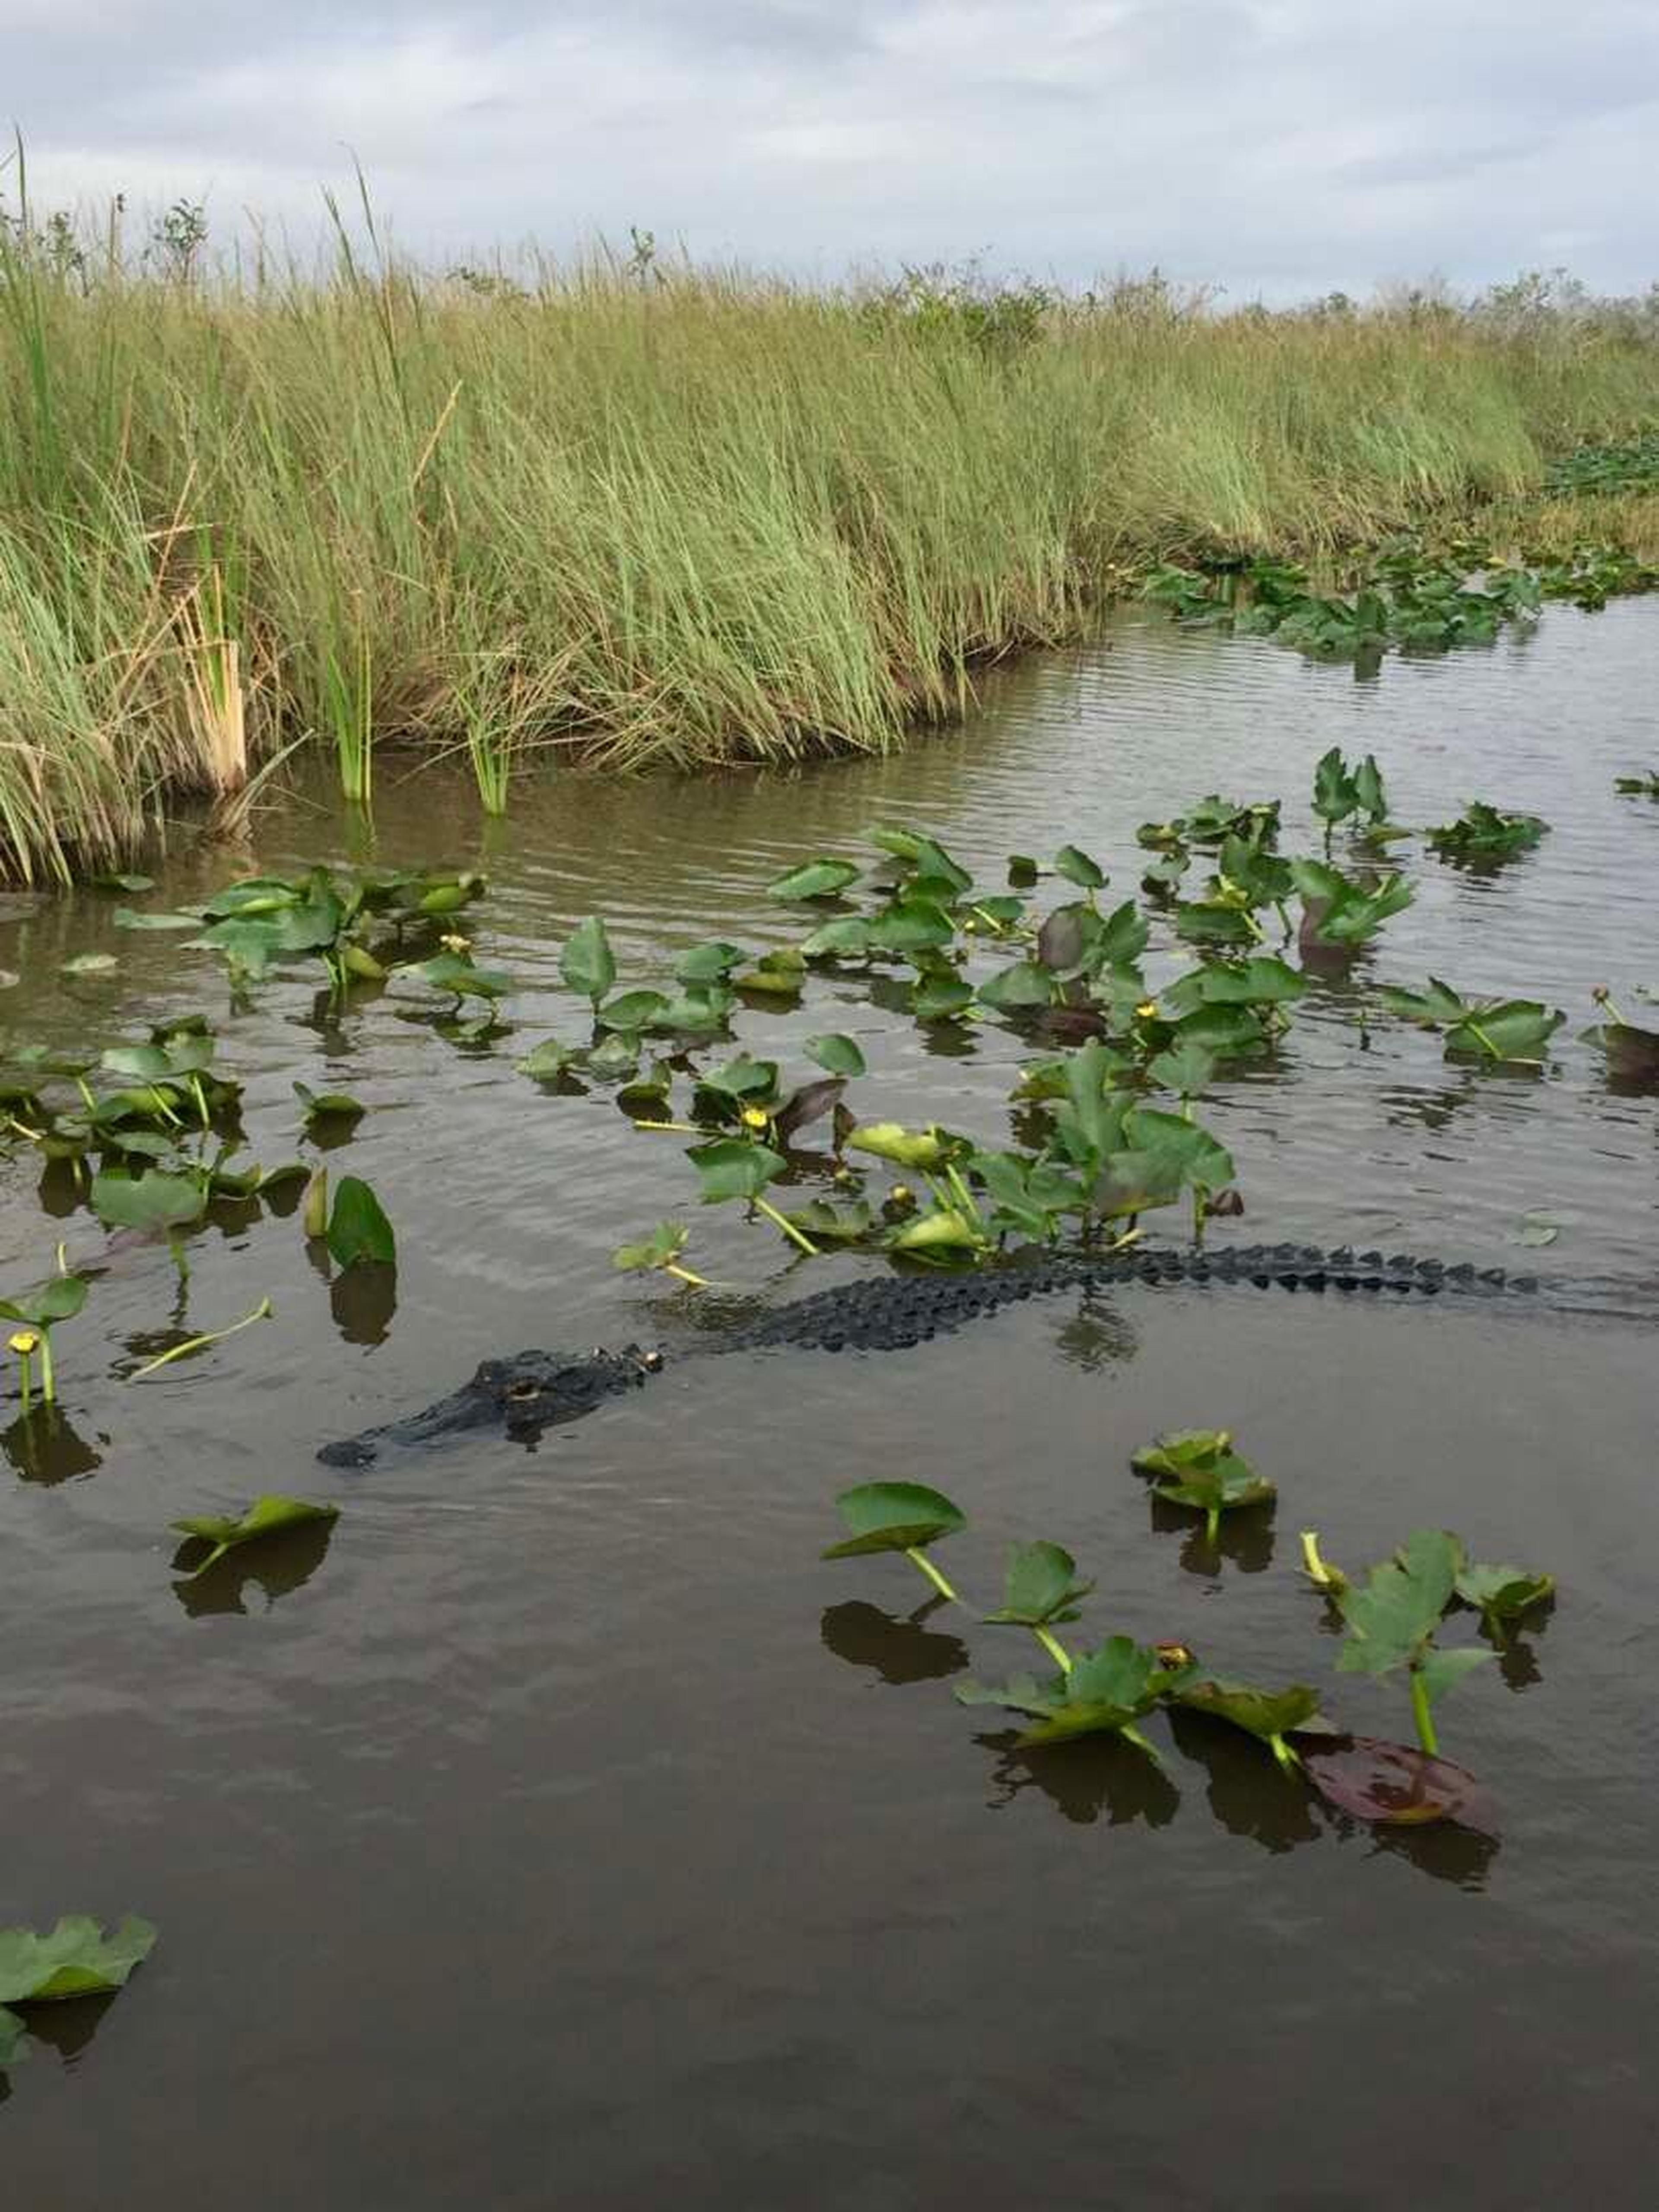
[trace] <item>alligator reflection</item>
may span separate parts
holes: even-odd
[[[970,1663],[969,1650],[957,1637],[927,1628],[923,1624],[948,1601],[936,1595],[904,1617],[895,1616],[865,1601],[850,1601],[825,1608],[820,1619],[821,1638],[826,1648],[848,1664],[870,1669],[888,1685],[899,1686],[945,1679],[963,1670]]]
[[[1107,1294],[1093,1290],[1084,1291],[1076,1310],[1054,1330],[1054,1346],[1060,1357],[1088,1374],[1097,1374],[1110,1365],[1132,1360],[1139,1346],[1137,1332],[1121,1310],[1115,1308]]]
[[[308,1582],[325,1557],[335,1523],[314,1521],[259,1539],[256,1545],[235,1548],[200,1577],[174,1583],[173,1595],[191,1619],[246,1614],[251,1607],[243,1601],[250,1583],[264,1592],[266,1613],[278,1601]],[[205,1547],[201,1540],[191,1538],[179,1547],[171,1564],[175,1572],[183,1572],[203,1556]]]
[[[1142,1751],[1106,1734],[1060,1746],[1020,1748],[1013,1733],[978,1734],[974,1740],[997,1755],[993,1778],[997,1793],[986,1801],[990,1808],[1001,1809],[1033,1788],[1049,1801],[1065,1819],[1076,1825],[1094,1825],[1103,1816],[1113,1827],[1142,1820],[1153,1828],[1169,1825],[1180,1804],[1179,1792],[1166,1773]]]
[[[1275,1550],[1272,1504],[1236,1509],[1223,1515],[1216,1539],[1210,1540],[1201,1517],[1152,1493],[1148,1497],[1150,1524],[1155,1534],[1181,1534],[1185,1539],[1179,1555],[1182,1570],[1198,1577],[1214,1577],[1225,1560],[1244,1573],[1261,1573],[1271,1565]]]
[[[0,1448],[21,1480],[49,1486],[92,1473],[102,1464],[102,1453],[80,1435],[58,1406],[36,1405],[27,1414],[20,1414],[0,1435]],[[108,1447],[108,1434],[99,1432],[97,1444]]]

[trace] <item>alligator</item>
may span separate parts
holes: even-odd
[[[781,1346],[830,1352],[906,1349],[1011,1303],[1045,1293],[1108,1286],[1237,1284],[1315,1294],[1505,1298],[1540,1295],[1559,1310],[1607,1310],[1593,1301],[1603,1286],[1591,1282],[1541,1285],[1535,1277],[1401,1254],[1280,1244],[1180,1250],[1136,1247],[1097,1255],[1042,1254],[970,1273],[896,1274],[835,1286],[769,1310],[687,1348],[723,1352]],[[323,1447],[318,1456],[326,1464],[356,1468],[370,1463],[385,1446],[414,1445],[469,1429],[497,1428],[523,1443],[640,1385],[665,1364],[663,1353],[629,1344],[615,1352],[597,1348],[586,1354],[532,1350],[483,1362],[469,1382],[421,1413]]]

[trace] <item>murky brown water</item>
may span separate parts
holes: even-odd
[[[271,1294],[276,1321],[141,1386],[112,1364],[172,1311],[165,1254],[126,1253],[58,1340],[68,1432],[46,1455],[6,1437],[0,1769],[9,1815],[0,1923],[141,1909],[163,1941],[123,1997],[46,2014],[0,2120],[7,2179],[31,2207],[350,2208],[779,2207],[888,2212],[1012,2202],[1208,2209],[1652,2203],[1655,1831],[1659,1583],[1652,1328],[1526,1310],[1363,1308],[1224,1291],[1033,1302],[908,1355],[695,1359],[526,1455],[482,1438],[346,1475],[313,1464],[318,1443],[426,1401],[490,1351],[654,1334],[662,1317],[606,1255],[690,1195],[678,1145],[631,1133],[609,1101],[546,1098],[512,1069],[529,1042],[580,1026],[555,964],[570,923],[600,910],[640,981],[700,937],[789,935],[757,888],[787,860],[890,817],[939,834],[971,864],[1075,838],[1132,879],[1133,824],[1212,788],[1286,795],[1286,845],[1302,841],[1313,759],[1330,743],[1379,754],[1401,820],[1443,820],[1473,795],[1542,812],[1555,828],[1539,852],[1484,879],[1418,856],[1419,904],[1386,928],[1370,975],[1548,997],[1574,1016],[1547,1077],[1454,1073],[1433,1038],[1382,1026],[1364,1054],[1344,989],[1306,1000],[1278,1070],[1222,1086],[1206,1117],[1235,1148],[1255,1236],[1344,1238],[1514,1263],[1521,1213],[1547,1208],[1563,1236],[1523,1263],[1656,1285],[1656,1100],[1613,1093],[1577,1033],[1593,982],[1656,985],[1659,808],[1613,799],[1612,775],[1655,759],[1656,610],[1631,603],[1589,620],[1553,611],[1534,641],[1353,680],[1275,648],[1127,624],[1109,647],[999,678],[973,726],[890,761],[750,781],[544,786],[482,835],[461,785],[384,775],[379,856],[488,866],[479,954],[522,978],[510,1039],[459,1052],[398,991],[332,1026],[290,975],[224,1032],[262,1158],[295,1152],[291,1078],[354,1090],[375,1109],[343,1154],[382,1192],[402,1240],[396,1312],[335,1311],[291,1221],[264,1219],[195,1240],[190,1317],[211,1328]],[[1249,1744],[1181,1728],[1164,1777],[1109,1746],[1016,1764],[949,1695],[950,1675],[1026,1664],[1018,1638],[925,1607],[902,1563],[819,1561],[837,1487],[883,1471],[941,1483],[974,1516],[951,1551],[958,1581],[990,1598],[1009,1537],[1053,1534],[1102,1579],[1091,1626],[1186,1637],[1233,1672],[1323,1680],[1334,1653],[1295,1573],[1297,1526],[1361,1561],[1427,1520],[1561,1579],[1548,1627],[1447,1701],[1445,1744],[1490,1782],[1503,1814],[1496,1849],[1444,1832],[1381,1843],[1312,1810]],[[10,1037],[82,1041],[224,989],[89,893],[0,924]],[[738,1032],[776,1054],[816,1028],[860,1035],[881,1111],[1000,1133],[1018,1041],[997,1028],[945,1054],[906,1022],[826,994]],[[1282,1488],[1275,1528],[1233,1539],[1219,1575],[1148,1516],[1127,1454],[1160,1428],[1229,1423]],[[166,1522],[266,1489],[347,1499],[336,1532],[190,1592],[174,1584]],[[84,1212],[43,1224],[29,1157],[5,1170],[3,1287],[102,1241]],[[786,1272],[770,1233],[691,1208],[707,1271],[760,1286]],[[259,823],[250,862],[349,854],[327,810],[301,801]],[[1332,1704],[1364,1726],[1402,1731],[1395,1694],[1344,1678]],[[64,981],[58,962],[88,947],[119,954],[116,976]],[[224,857],[169,873],[179,897],[229,873]]]

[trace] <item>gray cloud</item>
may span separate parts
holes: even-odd
[[[289,0],[280,22],[250,2],[0,0],[3,105],[26,137],[34,191],[53,204],[123,189],[141,204],[205,195],[220,237],[252,206],[303,238],[316,228],[322,186],[351,189],[350,148],[404,246],[448,261],[534,237],[557,252],[637,223],[704,258],[732,258],[808,273],[970,256],[1071,281],[1156,262],[1178,277],[1275,297],[1440,271],[1462,285],[1565,259],[1598,286],[1627,290],[1652,277],[1649,179],[1659,127],[1659,13],[1648,0],[1586,0],[1567,11],[1531,0],[1398,0],[1363,10],[1310,0],[581,0],[351,6]]]

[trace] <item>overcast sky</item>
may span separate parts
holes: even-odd
[[[23,132],[38,202],[94,199],[118,188],[139,204],[203,198],[222,240],[251,206],[302,238],[315,229],[323,185],[351,191],[350,149],[403,246],[447,263],[532,237],[560,251],[599,232],[625,245],[630,223],[710,257],[836,276],[855,266],[966,258],[1071,282],[1156,263],[1176,277],[1276,299],[1442,273],[1462,288],[1564,262],[1601,289],[1631,290],[1659,276],[1654,180],[1659,149],[1659,0],[483,0],[483,4],[353,0],[0,0],[0,110]]]

